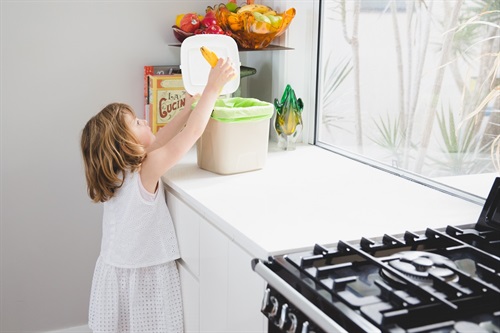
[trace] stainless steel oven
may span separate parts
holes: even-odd
[[[398,235],[385,235],[372,239],[363,238],[353,241],[339,241],[330,246],[316,244],[311,250],[270,257],[266,261],[253,259],[252,268],[268,282],[264,293],[261,311],[268,319],[269,332],[331,333],[336,332],[367,332],[416,333],[425,332],[442,333],[449,332],[500,333],[500,177],[494,183],[477,221],[472,221],[469,225],[454,226],[449,225],[442,228],[408,232]]]

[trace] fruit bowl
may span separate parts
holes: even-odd
[[[217,22],[222,29],[230,34],[241,48],[248,49],[262,49],[266,47],[271,43],[273,39],[284,33],[290,24],[296,13],[295,9],[291,8],[282,13],[277,13],[268,8],[268,11],[262,8],[262,5],[255,5],[260,7],[254,7],[254,10],[240,10],[236,12],[231,12],[224,4],[220,4],[214,8]]]
[[[175,25],[172,26],[174,36],[175,36],[178,41],[182,43],[186,38],[191,36],[195,34],[193,33],[186,32],[182,30],[177,26]]]

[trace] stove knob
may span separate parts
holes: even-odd
[[[310,325],[308,321],[304,321],[306,322],[303,322],[301,332],[299,333],[316,333],[315,329],[314,331],[314,326],[311,330]]]
[[[310,322],[307,321],[303,322],[302,326],[301,333],[310,333],[309,328],[309,323]]]
[[[274,296],[270,296],[270,292],[271,292],[269,288],[266,288],[262,302],[261,309],[261,311],[269,317],[273,317],[277,315],[278,309],[279,306],[278,301]]]
[[[295,314],[289,312],[288,317],[290,324],[290,326],[288,330],[285,332],[290,333],[296,333],[297,325],[297,318]]]
[[[271,310],[269,312],[269,317],[275,317],[277,315],[278,311],[279,303],[275,296],[271,296],[270,299],[272,306]]]
[[[271,306],[273,306],[270,303],[270,289],[268,288],[266,288],[262,301],[261,310],[263,312],[269,312]]]
[[[282,330],[283,330],[287,321],[288,309],[288,303],[287,305],[286,303],[282,305],[281,312],[278,324],[278,327]]]

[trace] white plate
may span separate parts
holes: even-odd
[[[191,95],[200,94],[202,93],[206,85],[211,67],[201,53],[200,46],[204,46],[216,53],[219,58],[230,58],[235,67],[236,77],[224,86],[220,94],[223,95],[230,94],[236,91],[240,84],[240,62],[238,48],[236,43],[233,38],[225,35],[206,34],[189,36],[181,43],[181,63],[180,67],[182,71],[182,77],[185,90]]]

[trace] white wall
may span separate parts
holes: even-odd
[[[99,252],[102,207],[98,204],[92,204],[87,196],[79,145],[80,132],[88,119],[110,102],[118,101],[130,104],[142,116],[143,65],[179,64],[179,48],[167,45],[176,42],[170,28],[177,14],[190,11],[203,12],[206,5],[215,5],[213,1],[192,0],[188,1],[133,1],[111,0],[105,1],[77,0],[55,1],[1,0],[1,69],[1,257],[0,332],[40,332],[86,324],[88,301],[94,264]],[[294,51],[240,52],[242,64],[257,68],[258,74],[242,84],[248,96],[270,101],[281,97],[285,84],[290,82],[309,107],[304,113],[312,112],[312,96],[304,96],[312,88],[311,71],[311,30],[305,30],[313,1],[297,1],[300,11],[288,31],[298,37],[289,45]],[[277,10],[285,10],[285,5],[276,3]],[[277,81],[283,71],[288,72],[284,79]],[[281,64],[277,75],[274,66]],[[285,58],[294,55],[290,62]]]
[[[131,104],[138,114],[142,115],[143,65],[179,64],[179,48],[167,46],[176,42],[170,28],[177,14],[191,10],[204,10],[204,4],[214,3],[201,1],[11,1],[1,0],[1,248],[1,303],[0,332],[38,332],[86,324],[89,292],[94,265],[100,247],[101,205],[92,204],[87,196],[79,146],[80,133],[86,121],[109,102],[120,101]]]

